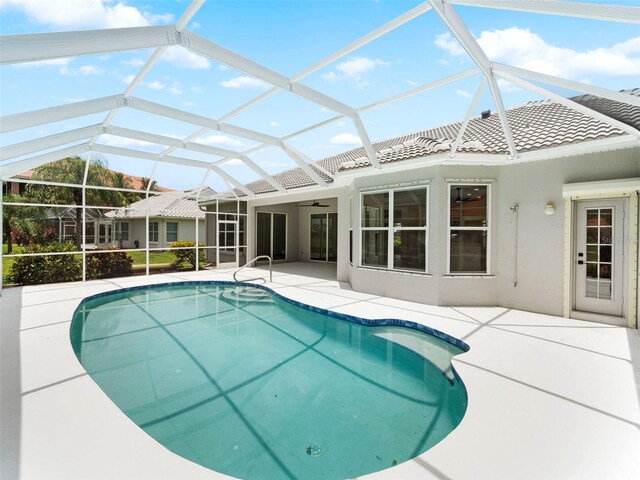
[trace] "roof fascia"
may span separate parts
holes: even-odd
[[[517,157],[517,151],[511,130],[508,121],[502,97],[492,70],[490,61],[465,24],[451,5],[437,0],[428,0],[437,14],[443,22],[460,43],[470,57],[482,72],[487,80],[499,117],[503,130],[504,135],[512,157]]]
[[[592,3],[546,0],[447,0],[449,3],[458,5],[528,12],[532,13],[574,17],[613,22],[634,23],[640,23],[640,8],[615,5],[594,4]]]
[[[108,52],[132,50],[155,47],[175,45],[180,43],[180,35],[175,26],[154,26],[63,32],[53,32],[30,34],[4,35],[0,36],[0,64],[7,64],[37,61]]]

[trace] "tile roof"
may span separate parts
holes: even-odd
[[[508,120],[517,150],[520,153],[624,135],[622,130],[583,114],[554,101],[545,100],[526,103],[506,110]],[[454,123],[373,143],[380,164],[386,164],[429,155],[449,150],[463,122],[459,121]],[[505,155],[509,153],[498,115],[493,113],[487,118],[475,117],[470,120],[458,150],[462,153],[475,153]],[[640,107],[585,94],[572,100],[640,129]],[[328,182],[333,181],[313,164],[318,165],[332,173],[372,166],[362,146],[309,164]],[[287,190],[315,185],[315,182],[299,167],[273,175]],[[251,191],[258,194],[276,191],[269,183],[262,179],[244,185]],[[246,196],[239,189],[225,192],[225,196]],[[640,97],[640,87],[622,92]]]
[[[205,213],[196,207],[195,194],[198,193],[194,190],[187,191],[176,191],[166,192],[135,202],[130,205],[128,210],[115,210],[107,213],[106,216],[113,218],[146,218],[148,207],[149,217],[184,218],[193,219],[196,214],[199,219],[204,219]]]

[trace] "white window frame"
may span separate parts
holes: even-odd
[[[492,192],[492,183],[478,180],[468,180],[457,182],[447,182],[447,189],[446,203],[447,213],[447,238],[446,242],[447,246],[446,263],[447,261],[447,275],[454,276],[492,276],[491,265],[491,243],[492,237],[491,233],[492,227],[491,210],[492,204],[491,200]],[[477,231],[487,231],[486,259],[485,272],[451,272],[451,236],[452,230]],[[486,203],[486,225],[482,227],[451,227],[451,194],[452,188],[457,186],[464,187],[475,187],[482,186],[487,188]]]
[[[152,244],[157,244],[159,243],[160,233],[159,235],[160,227],[159,229],[160,222],[156,221],[149,221],[148,224],[149,225],[148,230],[149,244],[154,243]],[[155,225],[155,229],[152,229],[152,225]],[[152,235],[153,232],[155,235]],[[155,236],[155,241],[154,239]]]
[[[166,222],[165,225],[165,242],[169,244],[179,240],[179,222],[175,221],[176,222],[171,221],[173,222]],[[169,233],[170,233],[168,227],[169,224],[175,224],[176,226],[175,234],[177,239],[169,241],[168,237]]]
[[[119,222],[118,224],[119,228],[120,240],[123,241],[127,242],[129,241],[130,231],[130,223],[128,222]],[[124,225],[126,225],[126,232],[123,228]],[[125,233],[126,233],[126,238],[124,237]]]
[[[428,184],[416,184],[407,186],[375,189],[360,192],[358,220],[359,232],[359,237],[358,241],[359,245],[358,265],[363,268],[377,269],[420,274],[429,274],[429,249],[430,237],[429,233],[430,219],[429,209],[430,199],[430,190]],[[425,231],[425,270],[417,270],[402,268],[396,268],[394,264],[394,235],[395,231]],[[394,196],[395,192],[411,190],[417,190],[420,189],[425,189],[425,227],[394,227]],[[371,194],[379,194],[382,193],[388,193],[389,222],[387,227],[362,227],[362,216],[363,196]],[[386,230],[388,235],[387,244],[387,266],[363,265],[363,259],[364,252],[363,245],[363,232],[368,231],[381,231]]]

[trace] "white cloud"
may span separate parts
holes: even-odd
[[[64,66],[59,69],[59,74],[67,76],[83,76],[98,75],[103,73],[105,69],[91,65],[83,65],[78,68],[74,68],[66,66]]]
[[[155,90],[164,90],[166,87],[166,85],[156,80],[148,84],[147,85],[148,88]]]
[[[350,57],[349,59],[336,65],[334,69],[338,72],[330,71],[323,74],[323,78],[333,83],[342,79],[350,83],[360,89],[363,89],[370,85],[369,77],[374,69],[378,67],[388,68],[391,63],[378,59],[371,59],[367,57]]]
[[[123,77],[122,76],[122,81],[127,84],[127,85],[131,83],[135,77],[135,75],[131,74],[132,75],[127,75]]]
[[[281,127],[281,124],[276,121],[271,121],[270,124],[271,127],[276,128]]]
[[[230,88],[237,88],[260,89],[266,88],[269,86],[265,82],[257,78],[245,76],[240,76],[224,81],[219,82],[223,87]]]
[[[549,44],[541,37],[527,28],[511,27],[501,30],[483,31],[477,39],[479,44],[490,60],[559,77],[574,79],[588,79],[588,75],[640,76],[640,35],[609,47],[581,51]],[[434,43],[455,57],[465,53],[448,32],[437,36]]]
[[[201,24],[198,24],[200,23],[194,21],[191,25],[191,30],[196,30],[201,28]]]
[[[109,0],[59,0],[53,1],[31,0],[4,0],[2,5],[9,5],[24,12],[32,23],[68,29],[73,28],[115,28],[145,26],[157,23],[166,23],[172,20],[174,16],[167,14],[153,15],[122,3]]]
[[[166,90],[169,92],[175,95],[180,95],[183,93],[181,84],[177,81],[174,81],[172,86]]]
[[[335,145],[360,145],[361,141],[358,136],[350,133],[342,133],[335,136],[330,139],[330,144]]]
[[[182,106],[194,106],[195,104],[195,102],[191,101],[186,101],[181,103]]]
[[[508,82],[501,78],[499,78],[498,80],[497,78],[497,83],[500,89],[503,93],[508,93],[519,92],[523,89],[519,87],[509,82]]]
[[[568,48],[557,47],[546,42],[538,35],[527,29],[513,27],[503,30],[483,31],[478,39],[479,43],[491,60],[552,75],[568,78],[576,78],[592,74],[619,76],[640,76],[640,36],[630,39],[607,48],[600,48],[589,50],[579,51]]]
[[[218,66],[221,71],[228,71],[229,69],[229,67],[223,64],[219,64]]]
[[[133,59],[127,60],[121,62],[122,64],[135,67],[139,67],[145,64],[145,60],[135,57]]]
[[[452,37],[450,32],[446,32],[436,36],[434,43],[438,47],[446,51],[453,56],[457,56],[462,55],[466,53],[465,51],[456,39]]]
[[[200,95],[204,94],[206,92],[204,88],[197,86],[192,86],[190,90],[194,93]]]
[[[197,143],[201,143],[206,145],[219,146],[227,146],[238,147],[243,145],[241,141],[224,135],[208,135],[210,136],[202,137],[197,139]]]
[[[411,80],[405,80],[407,81],[405,82],[411,86],[415,87],[419,86],[419,83]]]
[[[466,91],[461,89],[457,89],[456,92],[457,95],[466,98],[472,98],[473,96],[472,94]]]
[[[178,67],[184,68],[206,70],[210,69],[210,62],[207,58],[186,49],[178,45],[173,45],[175,46],[168,47],[162,55],[161,60]]]
[[[448,60],[444,59],[438,59],[437,62],[444,66],[448,66],[450,64]]]
[[[233,158],[225,162],[224,161],[224,165],[229,166],[237,166],[244,165],[244,161],[243,163],[242,160]]]

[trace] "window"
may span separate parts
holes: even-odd
[[[427,187],[397,189],[381,192],[362,194],[361,211],[362,246],[362,260],[361,265],[393,269],[426,272],[427,265]]]
[[[120,240],[124,241],[128,241],[129,239],[129,223],[127,222],[123,222],[119,224],[120,230]]]
[[[152,243],[157,243],[159,238],[158,234],[159,230],[158,226],[158,222],[149,222],[149,242]]]
[[[487,248],[489,235],[489,207],[488,196],[490,189],[490,185],[476,184],[467,185],[459,184],[450,184],[449,189],[449,274],[488,273],[488,252]]]
[[[178,241],[178,223],[176,222],[167,222],[166,225],[166,242],[169,243]]]

